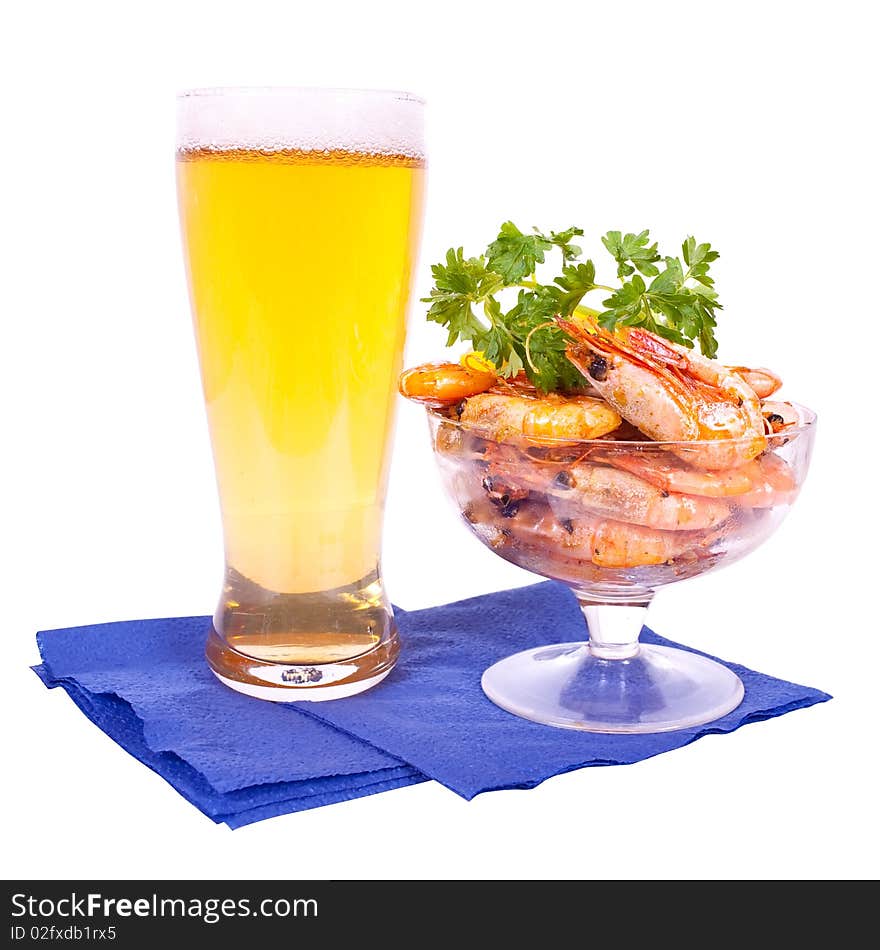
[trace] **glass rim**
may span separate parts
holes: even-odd
[[[714,446],[737,445],[752,442],[752,437],[693,440],[644,441],[630,440],[618,440],[601,437],[590,439],[574,439],[547,437],[535,437],[517,433],[511,440],[500,440],[537,447],[569,446],[600,446],[608,448],[624,447],[647,451],[662,449]],[[818,417],[814,411],[803,405],[790,400],[784,401],[797,410],[803,421],[794,426],[787,427],[775,433],[766,433],[768,445],[782,444],[794,436],[808,431],[815,427]],[[448,417],[440,410],[430,407],[426,407],[427,414],[437,420],[476,434],[489,441],[499,442],[486,434],[486,430],[477,425]]]
[[[325,95],[374,97],[414,103],[422,106],[426,106],[426,98],[405,90],[380,88],[301,86],[294,85],[280,86],[231,86],[197,87],[180,90],[176,93],[176,99],[203,98],[221,98],[225,96],[264,96],[268,98],[306,94],[311,95]]]

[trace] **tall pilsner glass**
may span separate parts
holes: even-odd
[[[345,90],[283,89],[221,89],[187,92],[179,97],[177,167],[178,195],[193,315],[222,512],[226,559],[225,582],[205,651],[212,671],[228,686],[250,695],[278,701],[333,699],[365,690],[382,679],[396,662],[398,637],[380,573],[381,534],[397,376],[401,368],[408,294],[420,233],[424,168],[423,101],[406,93]]]

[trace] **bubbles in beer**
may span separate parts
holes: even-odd
[[[311,150],[288,148],[261,148],[196,146],[177,149],[177,161],[185,162],[209,160],[231,162],[270,162],[295,165],[324,165],[421,168],[425,165],[424,157],[402,153],[362,152],[338,148]]]

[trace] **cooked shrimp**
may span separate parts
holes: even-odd
[[[398,390],[404,397],[434,408],[448,408],[471,396],[484,392],[496,382],[497,374],[492,364],[475,354],[467,354],[459,364],[447,362],[425,364],[402,372],[398,381]]]
[[[714,538],[701,532],[664,531],[605,518],[583,515],[577,518],[561,519],[550,509],[542,505],[536,505],[526,510],[512,521],[504,533],[521,542],[545,550],[548,555],[558,552],[604,567],[615,568],[628,568],[664,564],[687,553],[697,552],[711,544]]]
[[[791,403],[765,400],[761,406],[767,430],[771,433],[776,433],[799,424],[801,420],[799,412]]]
[[[689,454],[690,459],[699,456],[701,466],[715,470],[736,467],[756,457],[766,446],[763,419],[758,398],[742,377],[716,362],[684,348],[667,342],[641,328],[622,328],[612,334],[594,324],[589,328],[570,321],[558,322],[572,339],[566,350],[569,359],[594,385],[622,416],[656,441],[717,441]]]
[[[605,519],[592,521],[584,521],[578,526],[580,531],[586,534],[593,564],[604,567],[627,568],[667,563],[699,547],[708,547],[711,539],[688,532],[666,532]]]
[[[505,522],[501,522],[498,516],[498,512],[485,498],[475,497],[462,506],[462,515],[466,521],[470,523],[474,531],[486,545],[497,551],[509,544],[512,537],[511,533]]]
[[[583,461],[572,466],[557,476],[548,495],[564,502],[569,497],[575,497],[578,506],[592,513],[617,520],[663,530],[699,530],[716,527],[729,517],[729,507],[719,499],[672,493],[663,490],[628,472]]]
[[[732,499],[738,505],[749,508],[769,508],[785,504],[791,504],[797,495],[798,489],[796,478],[790,466],[780,456],[768,451],[748,466],[749,473],[754,487],[749,492]]]
[[[486,443],[481,459],[486,463],[485,473],[492,480],[493,488],[488,488],[484,481],[484,488],[491,493],[495,485],[508,487],[510,492],[522,490],[545,491],[560,470],[561,464],[553,460],[538,460],[531,457],[514,444],[490,441]]]
[[[489,439],[500,440],[525,436],[535,441],[548,440],[552,442],[574,440],[594,439],[613,431],[621,422],[620,415],[603,400],[587,396],[577,396],[566,398],[556,395],[534,398],[530,397],[484,392],[467,399],[460,417],[462,423],[479,429]]]
[[[753,368],[742,366],[727,366],[727,370],[742,377],[747,384],[760,399],[765,399],[780,389],[783,383],[782,379],[770,370],[765,368]]]
[[[658,451],[640,452],[601,451],[591,453],[590,459],[631,473],[663,491],[710,497],[725,497],[743,494],[752,488],[752,481],[745,467],[714,472],[702,470],[687,465],[671,453]]]

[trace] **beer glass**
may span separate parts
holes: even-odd
[[[207,661],[221,681],[242,693],[277,701],[332,699],[360,692],[379,682],[393,668],[400,645],[380,573],[380,543],[397,378],[401,365],[410,282],[420,235],[424,169],[423,100],[402,92],[304,89],[213,89],[184,92],[178,99],[177,183],[184,252],[222,515],[226,561],[224,585],[206,647]]]

